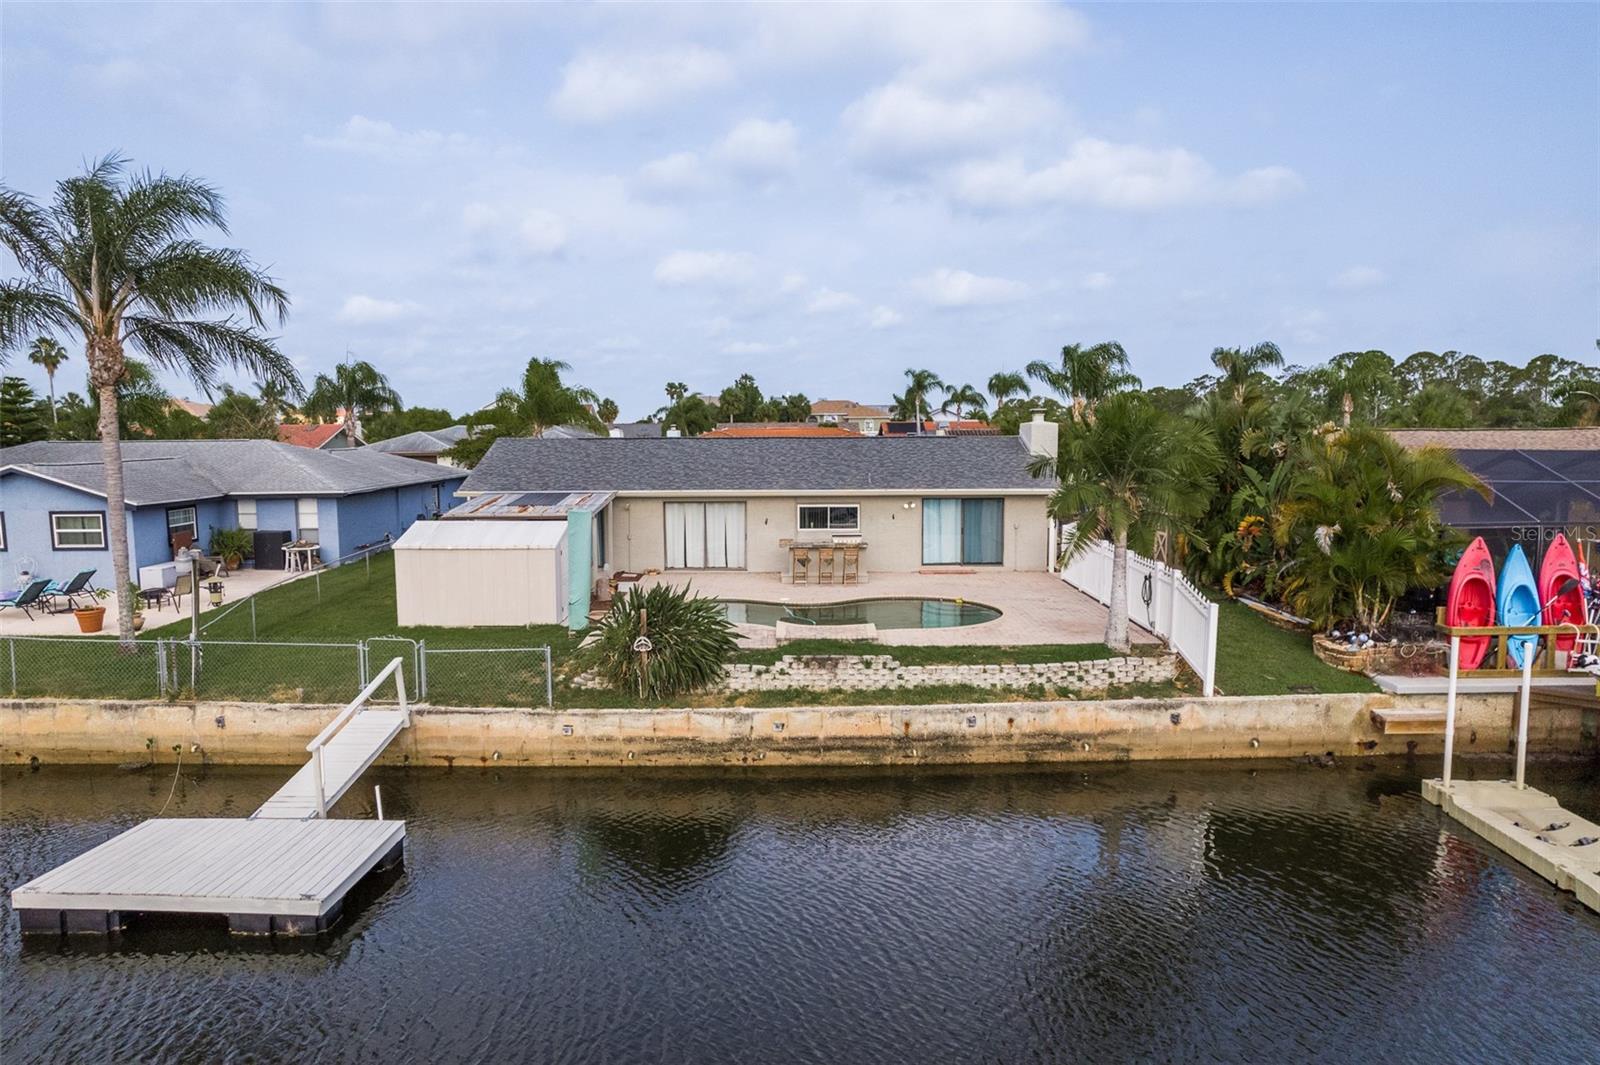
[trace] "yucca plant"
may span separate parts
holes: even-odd
[[[691,588],[660,584],[647,588],[632,587],[614,600],[610,611],[598,626],[599,638],[595,646],[599,672],[617,689],[636,693],[642,699],[656,700],[703,688],[721,679],[737,644],[735,631],[717,600],[693,595]]]

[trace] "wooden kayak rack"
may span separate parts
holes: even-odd
[[[1493,662],[1470,671],[1473,677],[1522,677],[1525,671],[1514,664],[1509,655],[1508,639],[1515,636],[1543,636],[1536,647],[1532,677],[1554,677],[1571,676],[1570,671],[1557,665],[1556,636],[1576,637],[1579,642],[1591,643],[1600,638],[1600,627],[1592,624],[1574,624],[1527,626],[1452,626],[1445,623],[1443,608],[1436,612],[1436,628],[1448,641],[1452,638],[1489,637],[1495,642],[1486,662]]]

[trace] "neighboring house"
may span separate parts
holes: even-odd
[[[629,439],[642,438],[660,438],[663,434],[663,427],[661,423],[647,422],[618,422],[610,425],[608,431],[608,437]]]
[[[344,422],[330,423],[283,423],[278,426],[278,440],[283,443],[314,450],[336,450],[363,447],[364,441],[353,433]]]
[[[366,449],[421,461],[451,467],[457,464],[442,454],[467,437],[468,431],[466,425],[455,425],[437,430],[417,431],[366,445]]]
[[[719,426],[711,431],[700,434],[701,438],[807,438],[852,437],[860,435],[852,429],[842,425],[803,423],[732,423]]]
[[[198,402],[184,398],[171,398],[168,403],[168,409],[179,409],[197,418],[204,420],[213,408],[212,404]]]
[[[128,509],[131,564],[135,569],[172,560],[175,547],[197,541],[204,549],[213,530],[238,528],[277,532],[320,543],[327,562],[388,536],[397,538],[419,516],[435,514],[448,507],[463,473],[363,449],[312,451],[269,440],[123,441],[124,494]],[[0,572],[12,578],[24,559],[34,573],[63,579],[79,569],[98,568],[100,587],[111,584],[103,466],[98,442],[44,441],[0,450]]]
[[[728,569],[786,574],[789,564],[787,541],[815,542],[841,538],[862,543],[862,572],[937,571],[939,566],[1047,570],[1051,531],[1045,506],[1055,482],[1030,475],[1027,465],[1036,454],[1055,454],[1057,426],[1041,420],[1024,425],[1020,437],[930,437],[895,440],[873,437],[720,439],[706,437],[595,441],[498,440],[457,493],[469,499],[447,517],[532,517],[540,506],[567,506],[578,493],[605,501],[592,512],[592,532],[570,537],[565,550],[580,553],[573,571],[590,574],[590,585],[611,571]]]
[[[809,421],[813,423],[843,425],[862,435],[869,436],[878,435],[882,426],[890,420],[891,414],[887,408],[862,404],[849,400],[818,400],[813,403]]]

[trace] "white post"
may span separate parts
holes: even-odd
[[[1057,563],[1059,551],[1059,524],[1054,518],[1048,519],[1047,548],[1048,552],[1047,563],[1047,572],[1055,573],[1058,568]]]
[[[1451,784],[1457,700],[1460,650],[1461,637],[1453,634],[1450,639],[1449,666],[1444,744],[1443,789],[1448,790]]]
[[[384,820],[383,806],[381,796],[381,786],[375,785],[374,790],[377,815],[377,819],[381,821]]]
[[[318,818],[325,818],[327,813],[324,785],[323,766],[323,751],[320,744],[313,750],[313,773],[318,814]]]
[[[1525,648],[1522,675],[1522,685],[1520,699],[1520,719],[1518,728],[1515,783],[1519,790],[1526,788],[1525,773],[1533,663],[1536,647]]]
[[[1203,695],[1208,698],[1213,696],[1216,665],[1220,608],[1219,604],[1207,602],[1208,629],[1205,654],[1206,668],[1204,679]]]
[[[402,713],[406,715],[407,725],[410,721],[403,670],[403,666],[397,666],[394,673],[398,697],[399,708]]]

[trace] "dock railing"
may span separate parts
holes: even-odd
[[[404,713],[409,726],[410,716],[407,701],[402,657],[394,657],[363,689],[314,739],[307,744],[306,749],[312,756],[318,817],[326,817],[327,812],[325,771],[322,752],[329,741],[363,708],[385,681],[392,675],[395,679],[399,712]]]
[[[1220,608],[1175,569],[1129,550],[1126,596],[1129,621],[1167,641],[1201,679],[1205,698],[1215,694],[1216,657]],[[1060,567],[1060,579],[1109,607],[1112,585],[1113,545],[1101,539]]]

